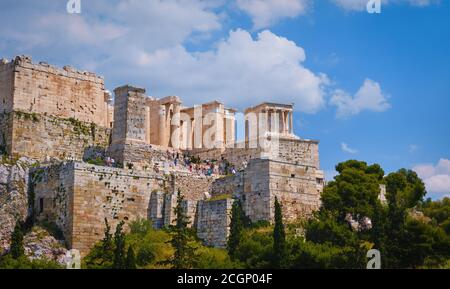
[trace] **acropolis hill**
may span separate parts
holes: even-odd
[[[33,218],[53,222],[63,231],[67,247],[80,250],[84,256],[93,245],[103,237],[105,217],[114,228],[121,220],[128,223],[139,218],[150,219],[157,228],[170,225],[174,219],[174,209],[178,189],[185,197],[185,209],[198,235],[207,245],[224,247],[228,236],[231,206],[235,198],[241,199],[246,215],[253,221],[273,221],[274,207],[275,196],[281,201],[286,220],[291,221],[308,216],[320,206],[320,197],[324,184],[324,177],[319,164],[318,141],[307,140],[293,135],[293,104],[263,103],[245,110],[245,142],[236,143],[236,111],[217,101],[186,108],[179,97],[171,96],[158,99],[146,95],[146,89],[126,85],[114,89],[114,100],[104,86],[104,79],[92,73],[79,71],[71,67],[57,68],[44,63],[35,64],[30,57],[18,56],[13,61],[0,60],[0,152],[16,158],[25,157],[39,162],[29,170],[26,189],[33,198],[27,202],[34,208]],[[19,216],[23,219],[27,217],[26,212]],[[0,198],[7,193],[0,190]]]

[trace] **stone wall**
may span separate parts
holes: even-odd
[[[38,207],[38,218],[45,218],[58,224],[65,234],[66,241],[69,247],[79,249],[84,256],[93,245],[103,237],[105,228],[104,219],[108,220],[113,230],[120,221],[130,222],[139,218],[150,218],[150,198],[152,191],[163,191],[167,181],[160,176],[149,173],[97,166],[74,162],[40,168],[43,172],[43,179],[35,185],[35,202]],[[42,198],[44,201],[42,211],[40,207]]]
[[[284,139],[279,139],[278,142],[279,143],[278,148],[270,151],[277,153],[275,154],[269,154],[269,158],[282,161],[289,163],[294,164],[309,166],[316,168],[320,168],[319,156],[318,141],[306,140]]]
[[[8,113],[0,113],[0,154],[5,154],[9,152],[11,152],[12,146],[12,115],[14,114]]]
[[[213,246],[222,248],[226,247],[230,227],[231,211],[233,203],[233,199],[229,198],[224,199],[200,201],[198,205],[198,212],[197,234],[200,239],[202,239],[207,246]]]
[[[33,191],[35,196],[34,203],[34,208],[37,220],[45,220],[53,222],[60,228],[63,233],[68,246],[72,245],[73,212],[74,208],[73,195],[75,177],[74,162],[63,162],[59,164],[49,165],[33,169],[30,174],[33,176]]]
[[[0,62],[0,113],[7,113],[13,111],[13,99],[12,97],[14,85],[14,73],[13,75],[14,67],[14,63],[3,59]]]
[[[105,151],[109,143],[110,129],[98,126],[92,123],[86,123],[73,119],[66,119],[36,114],[30,114],[18,111],[11,112],[13,113],[0,115],[0,124],[2,119],[8,120],[10,125],[6,124],[6,129],[1,131],[6,137],[9,148],[7,151],[11,155],[26,156],[38,160],[45,160],[47,157],[61,159],[72,158],[82,160],[89,148],[100,147]]]
[[[128,223],[139,218],[152,219],[158,227],[173,224],[174,218],[173,210],[176,205],[176,191],[179,187],[185,197],[184,207],[191,221],[192,226],[196,225],[197,207],[197,202],[204,198],[204,192],[208,191],[213,179],[197,176],[180,175],[176,177],[145,171],[132,170],[97,166],[76,162],[69,162],[56,165],[49,165],[35,169],[39,172],[35,187],[35,202],[38,220],[44,218],[56,223],[64,233],[69,247],[79,249],[83,255],[87,253],[94,243],[102,239],[104,232],[104,219],[107,218],[113,230],[120,221]]]
[[[34,64],[30,57],[19,56],[10,64],[0,64],[0,90],[3,95],[0,95],[0,101],[6,100],[6,103],[0,102],[0,111],[10,112],[12,110],[22,111],[28,113],[44,114],[64,118],[73,118],[88,123],[93,122],[100,126],[106,127],[110,127],[108,120],[108,102],[105,97],[104,80],[93,73],[79,71],[67,66],[62,69],[51,66],[45,63]],[[9,87],[12,79],[13,88]]]

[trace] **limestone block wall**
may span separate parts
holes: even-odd
[[[11,152],[12,146],[12,118],[13,114],[9,113],[0,113],[0,153],[5,153]]]
[[[116,225],[121,221],[128,223],[139,218],[150,218],[150,197],[153,190],[162,191],[165,186],[166,180],[162,177],[150,173],[89,165],[84,163],[71,162],[42,168],[45,177],[35,185],[35,202],[39,208],[40,198],[44,198],[44,205],[38,217],[45,217],[59,225],[64,231],[67,243],[70,248],[79,249],[84,256],[96,242],[102,239],[104,232],[104,219],[106,218],[114,231]]]
[[[273,218],[275,195],[283,206],[283,216],[286,221],[294,221],[298,219],[311,216],[312,212],[319,209],[321,204],[320,197],[323,190],[323,184],[317,180],[317,169],[306,166],[300,166],[278,161],[269,161],[269,186],[271,193],[270,198],[271,216]]]
[[[217,179],[212,183],[211,188],[211,194],[212,198],[225,195],[242,195],[244,191],[244,172],[241,171],[234,175],[222,177]]]
[[[104,79],[92,73],[79,71],[67,66],[63,68],[57,68],[44,63],[34,64],[30,57],[19,56],[13,62],[14,68],[11,76],[11,70],[7,68],[5,73],[0,74],[3,83],[8,83],[13,77],[13,95],[8,96],[11,100],[13,104],[12,109],[30,113],[45,114],[63,118],[73,118],[85,122],[93,122],[100,126],[109,127],[108,120],[108,104],[105,98]]]
[[[252,221],[252,222],[272,220],[272,214],[270,206],[271,195],[269,179],[270,160],[257,159],[251,161],[248,166],[243,175],[243,194],[241,197],[243,201],[243,207],[246,214]]]
[[[229,234],[232,204],[234,200],[230,198],[225,199],[200,201],[198,204],[198,211],[197,234],[199,238],[203,240],[206,245],[224,248],[226,247],[227,241]]]
[[[128,223],[134,220],[141,218],[147,219],[150,214],[150,200],[151,192],[155,190],[162,190],[165,186],[165,179],[150,173],[125,170],[103,167],[90,166],[82,163],[75,163],[75,169],[73,197],[74,206],[73,215],[74,223],[73,221],[72,247],[78,249],[82,252],[88,252],[92,245],[103,237],[104,225],[104,219],[107,218],[113,229],[121,221]]]
[[[317,168],[321,167],[320,166],[319,157],[318,141],[305,140],[287,139],[279,139],[279,144],[278,149],[274,149],[273,151],[276,155],[272,154],[268,154],[271,159],[278,160],[294,164],[310,166]]]
[[[0,113],[5,113],[13,111],[13,103],[12,99],[14,84],[14,73],[13,75],[14,67],[14,63],[6,60],[0,60]]]
[[[0,124],[2,119],[6,120],[6,124],[0,126],[2,137],[4,136],[8,147],[7,152],[12,155],[24,156],[38,160],[45,160],[47,157],[60,159],[73,158],[81,160],[88,149],[94,147],[101,147],[105,149],[109,145],[110,129],[98,126],[92,123],[85,123],[72,119],[66,119],[40,114],[31,114],[17,111],[6,114],[0,115]]]
[[[66,239],[67,245],[71,246],[73,221],[73,200],[74,178],[74,163],[70,162],[64,162],[59,164],[46,166],[33,169],[30,173],[32,177],[32,189],[35,195],[34,204],[35,215],[38,220],[47,220],[55,223],[62,231]]]
[[[168,161],[167,154],[167,148],[162,147],[154,145],[139,143],[127,142],[129,143],[115,143],[111,145],[108,149],[108,155],[112,157],[117,161],[126,166],[128,164],[133,164],[136,169],[152,169],[155,163],[163,163]]]
[[[164,218],[165,194],[167,193],[160,191],[154,191],[151,193],[150,200],[150,206],[149,210],[150,212],[149,217],[152,221],[155,228],[162,228],[164,225]]]

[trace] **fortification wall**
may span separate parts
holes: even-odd
[[[29,113],[45,114],[62,118],[74,118],[80,121],[91,123],[92,122],[100,126],[106,127],[110,127],[108,120],[108,102],[105,95],[104,82],[103,78],[95,75],[94,73],[79,71],[67,66],[62,69],[54,67],[42,62],[38,64],[33,64],[30,57],[19,56],[14,61],[13,76],[8,68],[6,74],[1,78],[3,82],[8,82],[11,76],[13,79],[13,86],[12,109]]]
[[[101,240],[104,234],[104,219],[106,218],[113,229],[121,220],[127,223],[140,218],[148,219],[150,215],[150,197],[152,191],[163,191],[166,185],[166,179],[151,173],[124,170],[106,167],[91,166],[79,163],[75,163],[75,169],[73,197],[74,208],[73,213],[73,224],[72,247],[78,249],[83,253],[88,252],[92,245]]]
[[[12,114],[10,113],[0,113],[0,154],[8,153],[11,152],[12,146]]]
[[[298,166],[287,163],[276,161],[269,161],[269,184],[271,193],[270,197],[271,219],[273,218],[275,197],[279,197],[278,198],[283,207],[283,216],[286,221],[294,221],[298,219],[311,216],[312,212],[319,209],[321,204],[320,197],[323,190],[323,183],[317,179],[318,170],[314,168],[306,166]]]
[[[320,168],[319,156],[318,141],[307,140],[285,139],[279,139],[277,149],[270,150],[269,157],[271,159],[299,165],[310,166],[316,168]]]
[[[206,245],[225,248],[227,243],[227,239],[229,235],[231,216],[231,211],[234,199],[229,198],[224,199],[200,201],[198,204],[198,212],[197,235]]]
[[[14,67],[14,63],[8,61],[3,58],[0,62],[0,113],[7,113],[12,111],[13,107],[13,97],[12,99],[14,84],[14,73],[13,75]]]
[[[0,126],[2,134],[4,134],[9,146],[8,153],[12,155],[24,156],[38,160],[45,160],[47,157],[61,159],[72,158],[81,160],[91,147],[100,147],[106,150],[109,143],[110,129],[98,126],[91,123],[85,123],[72,119],[65,119],[37,114],[31,114],[18,111],[11,112],[13,113],[0,115],[0,123],[2,123],[1,119],[7,120],[6,124]]]
[[[30,173],[32,181],[32,190],[35,194],[34,205],[35,215],[38,220],[46,220],[54,223],[60,228],[63,233],[68,247],[72,246],[73,209],[74,207],[73,199],[74,179],[74,163],[70,162],[64,162],[62,163],[33,169]]]
[[[155,226],[166,226],[173,223],[175,218],[173,211],[176,205],[176,191],[179,187],[185,197],[184,207],[191,222],[191,226],[196,226],[197,218],[197,202],[204,198],[204,191],[207,191],[213,179],[205,177],[182,175],[176,177],[150,172],[97,166],[76,162],[69,162],[35,169],[40,171],[41,177],[37,179],[35,189],[35,202],[39,218],[45,218],[56,223],[63,230],[69,247],[78,249],[85,255],[93,245],[103,237],[105,228],[104,219],[108,220],[113,230],[120,221],[131,222],[139,218],[155,220]],[[40,203],[43,198],[43,207],[39,208]]]

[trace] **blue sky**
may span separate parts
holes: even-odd
[[[387,173],[403,167],[415,169],[424,179],[431,197],[438,198],[450,194],[450,115],[450,1],[428,0],[382,0],[382,14],[368,14],[365,8],[367,0],[207,0],[81,0],[82,14],[71,15],[66,12],[66,0],[1,0],[0,5],[0,57],[10,58],[20,54],[31,55],[35,61],[43,61],[60,66],[69,65],[104,75],[108,90],[126,83],[146,87],[150,96],[178,95],[189,105],[218,99],[233,107],[242,108],[267,100],[296,104],[295,131],[300,137],[320,140],[321,165],[330,179],[333,175],[334,164],[351,158],[380,163]]]

